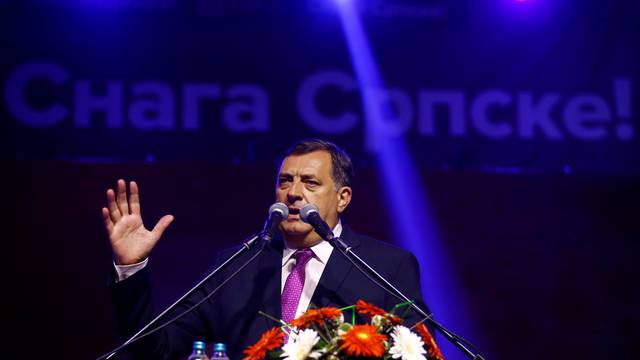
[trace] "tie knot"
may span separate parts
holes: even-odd
[[[314,254],[312,250],[309,248],[304,248],[297,250],[294,254],[294,256],[296,260],[296,266],[304,266],[311,258]]]

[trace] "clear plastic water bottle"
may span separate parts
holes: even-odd
[[[188,360],[210,360],[205,351],[206,347],[206,344],[202,341],[194,341],[193,345],[193,349],[191,354],[188,358]]]
[[[215,343],[213,347],[213,354],[211,358],[211,360],[230,360],[226,352],[226,345],[223,343]]]

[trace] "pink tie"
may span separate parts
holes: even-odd
[[[291,272],[288,276],[285,283],[281,298],[282,319],[287,323],[294,319],[300,298],[303,290],[305,279],[305,264],[312,258],[314,254],[312,250],[308,248],[304,248],[296,251],[294,255],[296,262]]]

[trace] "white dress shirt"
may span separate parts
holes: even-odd
[[[313,294],[317,286],[333,249],[333,246],[328,242],[323,240],[309,249],[313,250],[314,255],[307,263],[305,267],[305,280],[302,292],[294,318],[296,318],[303,314],[308,309]],[[285,282],[288,276],[292,271],[296,261],[293,255],[296,249],[286,247],[283,251],[281,278],[281,294],[284,289]],[[333,230],[335,237],[341,236],[342,228],[340,220]]]
[[[303,314],[308,308],[310,304],[311,298],[316,288],[333,249],[333,247],[326,241],[323,240],[309,249],[313,250],[314,255],[308,262],[305,267],[305,280],[302,293],[298,305],[295,316],[296,318]],[[296,261],[293,255],[296,250],[285,246],[283,253],[282,261],[281,284],[281,294],[284,288],[284,285],[288,276],[291,272]],[[141,262],[129,265],[120,265],[114,264],[118,277],[117,281],[121,281],[134,274],[145,267],[148,263],[148,258]],[[337,237],[341,236],[342,227],[340,220],[333,230],[333,234]]]
[[[133,275],[137,272],[145,267],[148,263],[148,257],[146,259],[140,262],[135,264],[125,265],[118,265],[114,263],[117,275],[117,282],[121,281]]]

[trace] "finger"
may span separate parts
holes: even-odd
[[[111,219],[109,209],[103,206],[102,211],[102,216],[105,224],[105,228],[107,229],[108,234],[111,234],[113,230],[114,225]]]
[[[139,190],[137,185],[135,181],[131,181],[129,187],[130,190],[129,203],[131,214],[134,214],[141,215],[141,211],[139,197]]]
[[[126,197],[126,184],[124,180],[120,179],[119,179],[117,183],[117,205],[122,215],[124,216],[129,214],[129,210],[128,203]]]
[[[115,223],[121,219],[122,215],[116,204],[115,195],[114,191],[112,189],[108,189],[106,195],[107,193],[107,198],[109,213],[112,222]]]
[[[161,218],[155,226],[152,231],[157,237],[160,237],[175,218],[171,215],[165,215],[165,216]]]

